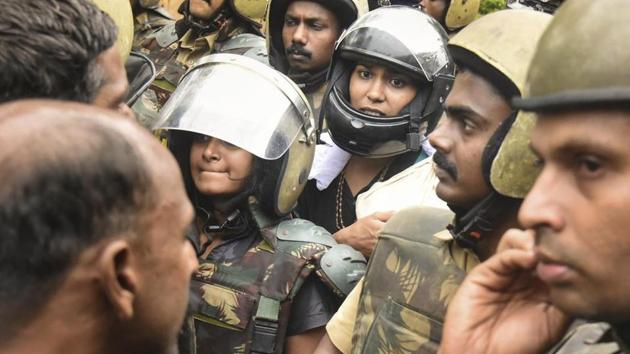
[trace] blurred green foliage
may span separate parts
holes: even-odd
[[[505,9],[507,5],[507,0],[481,0],[479,13],[481,14],[479,15],[483,15],[503,9]]]

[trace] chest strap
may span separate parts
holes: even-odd
[[[280,301],[262,296],[261,296],[255,317],[254,318],[254,330],[252,339],[251,354],[269,354],[276,353],[277,345],[277,338],[279,321],[280,305]]]

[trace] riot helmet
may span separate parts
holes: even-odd
[[[538,112],[617,106],[626,106],[630,100],[630,69],[627,64],[630,54],[628,47],[623,44],[630,34],[628,23],[630,10],[630,2],[621,0],[604,0],[595,2],[580,0],[572,0],[567,2],[558,9],[551,24],[541,40],[527,75],[524,98],[513,100],[516,107],[524,110]],[[588,55],[588,61],[584,60],[584,55]],[[583,16],[587,10],[589,15]]]
[[[630,37],[630,28],[627,24],[630,17],[630,2],[622,0],[604,0],[596,2],[581,0],[571,0],[560,6],[540,40],[525,80],[523,96],[512,99],[513,106],[524,111],[540,113],[567,110],[612,107],[626,108],[630,106],[630,70],[627,65],[630,55],[628,48],[619,45],[619,40]],[[536,176],[529,178],[522,188],[514,190],[512,180],[514,176],[525,175],[536,169],[529,147],[529,136],[535,123],[534,113],[518,117],[514,125],[520,127],[521,133],[506,137],[504,147],[497,157],[497,164],[510,166],[506,173],[493,173],[493,182],[499,190],[523,197],[532,186]],[[515,155],[529,155],[530,159],[514,159]],[[584,64],[583,53],[589,53],[588,65]],[[581,16],[588,10],[589,16]]]
[[[431,12],[431,15],[449,32],[454,32],[464,27],[476,19],[476,18],[479,13],[481,0],[442,0],[443,11],[435,10],[431,11],[426,9],[424,4],[419,0],[420,5],[423,9],[425,11]],[[380,0],[386,2],[392,0]],[[432,2],[437,0],[426,0]]]
[[[270,0],[267,11],[267,19],[265,25],[265,30],[270,64],[279,71],[288,76],[290,70],[290,66],[288,62],[282,37],[282,33],[285,20],[285,16],[290,3],[298,0]],[[341,31],[347,28],[356,20],[359,15],[368,11],[367,0],[307,0],[321,5],[335,14]],[[326,68],[320,73],[315,73],[311,75],[303,74],[292,78],[300,87],[306,91],[320,87],[324,82],[326,77]]]
[[[508,102],[513,97],[522,96],[526,72],[539,39],[553,16],[540,12],[525,10],[501,10],[487,15],[473,22],[453,37],[449,43],[449,48],[458,66],[464,67],[487,80]],[[508,207],[520,204],[521,200],[536,178],[538,171],[534,166],[534,156],[526,149],[514,149],[528,137],[528,133],[533,125],[533,119],[525,113],[514,110],[499,126],[484,149],[482,156],[482,173],[492,192],[470,210],[462,211],[455,210],[456,214],[455,222],[451,230],[459,244],[465,247],[474,247],[480,235],[491,230]],[[527,170],[518,170],[517,165],[526,161],[530,168]]]
[[[410,151],[418,151],[426,135],[433,129],[442,113],[442,105],[449,91],[454,78],[455,66],[451,57],[447,50],[447,35],[438,22],[416,9],[403,6],[390,6],[376,9],[363,16],[344,32],[337,42],[329,73],[328,84],[321,113],[320,122],[325,119],[332,139],[339,147],[355,155],[378,158],[397,155]],[[357,63],[373,63],[407,75],[418,88],[416,96],[400,113],[393,117],[377,117],[363,112],[351,106],[349,96],[350,76]]]
[[[254,197],[268,216],[284,216],[292,210],[306,182],[314,154],[315,132],[312,112],[305,97],[292,81],[272,68],[254,59],[234,54],[214,54],[203,59],[183,76],[178,87],[162,110],[160,119],[153,128],[168,131],[168,144],[180,164],[191,200],[196,201],[196,189],[191,180],[189,163],[191,135],[199,134],[219,139],[251,153],[255,158],[253,172],[254,178],[249,180],[249,187],[237,197],[246,199]],[[245,105],[243,98],[248,98]]]

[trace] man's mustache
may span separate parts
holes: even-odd
[[[433,156],[433,160],[436,165],[441,169],[447,172],[451,176],[454,181],[456,181],[458,177],[458,173],[456,165],[448,160],[445,155],[438,151],[436,151]]]
[[[311,52],[305,49],[303,45],[298,43],[295,43],[286,49],[286,55],[290,55],[292,54],[299,55],[303,56],[307,58],[311,58],[312,54]]]

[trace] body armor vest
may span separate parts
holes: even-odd
[[[183,346],[188,348],[189,353],[209,354],[244,353],[282,353],[292,300],[306,279],[316,268],[320,257],[336,243],[329,233],[307,221],[293,218],[268,227],[261,228],[262,240],[249,249],[239,260],[226,263],[216,263],[209,260],[200,260],[199,271],[192,277],[190,297],[192,316],[187,319],[186,330],[190,332]],[[302,241],[308,238],[313,241]]]
[[[380,235],[378,243],[369,263],[358,307],[357,318],[352,340],[352,353],[397,353],[401,354],[416,353],[436,353],[441,338],[442,328],[447,305],[466,275],[466,270],[461,268],[461,264],[474,263],[475,256],[456,246],[454,242],[438,239],[433,235],[444,230],[454,215],[448,210],[424,207],[402,210],[391,218]]]

